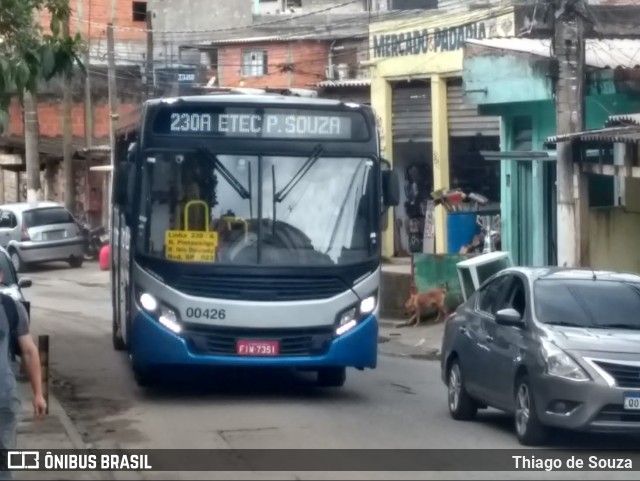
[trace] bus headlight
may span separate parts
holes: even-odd
[[[338,319],[336,330],[336,335],[341,336],[355,327],[362,318],[374,312],[377,305],[377,299],[375,295],[372,295],[362,300],[358,306],[350,308],[341,313]]]
[[[361,301],[360,306],[360,314],[362,315],[366,315],[371,313],[375,310],[377,302],[376,296],[374,295],[368,297]]]
[[[161,314],[158,319],[159,323],[176,334],[178,334],[183,330],[177,319],[177,317],[174,311],[170,309],[163,307]]]
[[[336,329],[336,334],[339,336],[347,332],[357,325],[356,315],[357,311],[355,307],[342,313],[339,319],[337,328]]]
[[[155,312],[158,307],[158,303],[154,296],[147,293],[143,293],[140,297],[140,303],[144,309],[150,312]]]

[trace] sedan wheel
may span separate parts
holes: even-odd
[[[457,420],[470,420],[474,418],[477,413],[478,405],[475,400],[469,396],[464,385],[464,381],[458,359],[451,362],[448,374],[448,405],[451,416]]]
[[[515,427],[517,436],[520,443],[527,446],[534,446],[543,442],[547,433],[546,427],[542,425],[538,417],[533,396],[531,392],[530,384],[527,376],[523,376],[516,385],[515,404]]]

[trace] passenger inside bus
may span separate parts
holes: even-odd
[[[208,175],[201,166],[201,161],[194,154],[187,154],[178,169],[177,174],[177,183],[178,189],[174,214],[174,224],[173,228],[176,230],[205,230],[207,213],[200,206],[190,209],[188,217],[189,225],[185,216],[185,208],[189,202],[196,201],[204,201],[208,203],[204,193],[207,192],[206,187]]]

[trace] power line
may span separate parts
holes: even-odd
[[[213,29],[191,30],[162,31],[157,29],[150,30],[145,28],[127,27],[119,27],[114,25],[114,29],[121,31],[132,31],[144,33],[152,32],[160,34],[164,33],[179,34],[207,33],[226,32],[237,30],[258,28],[285,23],[334,10],[350,5],[361,2],[361,0],[351,0],[341,4],[335,5],[325,8],[269,22],[263,22],[241,27],[229,27]],[[73,15],[72,19],[91,25],[98,25],[106,28],[106,24],[82,19]]]
[[[465,19],[454,25],[447,25],[443,20],[442,24],[446,25],[446,29],[451,29],[463,27],[473,23],[482,22],[500,17],[508,13],[503,7],[498,7],[487,11],[484,15],[478,16],[474,16],[470,15]],[[403,30],[424,25],[424,19],[413,20],[388,26],[386,29],[378,29],[374,33],[380,35],[397,32]],[[410,42],[418,42],[434,40],[438,34],[437,28],[431,28],[415,36],[411,36]],[[144,59],[136,57],[142,54],[141,51],[140,54],[132,53],[127,54],[123,53],[117,53],[117,59],[126,60],[136,63],[145,63]],[[385,42],[385,45],[392,48],[407,44],[407,39],[398,37],[395,40],[389,39]],[[312,54],[314,55],[298,57],[297,61],[313,61],[314,59],[319,61],[327,59],[324,54]],[[299,36],[289,41],[313,40],[313,36],[310,33],[307,37],[303,36]],[[354,40],[363,38],[359,35],[352,35],[341,38],[341,40]],[[219,63],[218,66],[241,66],[245,63],[231,64]],[[240,44],[232,44],[228,45],[220,46],[219,50],[228,47],[236,47]],[[251,50],[252,44],[246,43],[247,50]],[[366,48],[369,52],[374,48],[369,44]],[[93,58],[100,58],[97,54]],[[287,39],[281,42],[287,42]]]

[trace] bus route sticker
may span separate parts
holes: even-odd
[[[166,237],[165,241],[166,249],[166,257],[170,260],[192,262],[215,262],[218,243],[218,233],[214,231],[189,231],[181,230],[179,231],[166,231]]]

